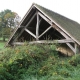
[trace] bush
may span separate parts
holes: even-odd
[[[9,49],[0,56],[0,80],[27,80],[25,79],[30,80],[75,80],[80,78],[78,75],[80,75],[80,70],[80,66],[79,61],[80,63],[79,55],[72,57],[60,57],[57,51],[56,52],[56,47],[55,45],[51,45],[35,44],[33,45],[27,44],[27,46],[23,45],[24,46],[18,46],[14,48],[10,49],[12,48]],[[75,78],[76,76],[76,79]]]
[[[5,72],[9,71],[7,72],[10,74],[12,75],[10,76],[15,76],[16,80],[17,79],[23,75],[21,74],[26,74],[24,73],[31,75],[39,75],[39,71],[42,67],[43,66],[45,61],[50,57],[50,53],[52,57],[53,54],[51,54],[56,52],[55,49],[55,45],[42,45],[38,44],[36,45],[30,45],[24,46],[26,45],[22,46],[19,46],[12,49],[8,49],[0,58],[0,60],[2,64],[0,65],[4,65],[2,66],[8,70],[6,71]],[[46,75],[47,71],[47,66],[45,70],[44,68],[43,71],[45,73],[41,74],[42,76],[43,74]]]
[[[72,60],[69,60],[69,62],[71,65],[76,67],[79,63],[80,65],[80,54],[74,56],[70,59]]]

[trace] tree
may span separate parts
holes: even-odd
[[[9,35],[11,34],[11,29],[12,31],[14,27],[15,29],[16,25],[17,27],[20,21],[20,18],[18,14],[14,12],[10,11],[12,10],[7,9],[1,12],[0,13],[0,28],[1,32],[0,30],[0,35],[2,35],[4,42],[5,40],[5,38]]]

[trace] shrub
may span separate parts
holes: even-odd
[[[0,80],[15,80],[15,77],[9,73],[7,69],[3,67],[0,67]]]
[[[80,69],[80,64],[79,64],[80,62],[79,55],[75,56],[71,58],[71,57],[68,58],[64,57],[60,57],[57,51],[56,50],[56,46],[52,44],[52,45],[35,44],[33,45],[27,44],[27,46],[23,45],[24,46],[18,46],[14,48],[10,49],[12,48],[9,49],[0,56],[0,80],[27,80],[25,79],[30,80],[74,80],[78,79],[79,80],[80,77],[77,75],[80,75],[80,71],[79,67]]]
[[[33,76],[38,75],[39,77],[40,73],[39,72],[41,68],[42,68],[42,69],[43,73],[43,74],[40,75],[46,75],[47,71],[48,73],[47,69],[50,67],[48,65],[44,68],[41,67],[45,66],[44,65],[44,61],[45,63],[50,56],[54,56],[53,52],[54,53],[56,53],[55,49],[55,45],[46,45],[34,44],[36,45],[19,46],[12,49],[8,49],[0,58],[1,62],[2,62],[1,66],[4,66],[2,67],[8,70],[6,71],[5,72],[9,71],[8,72],[9,75],[10,73],[10,75],[15,77],[15,79],[17,79],[22,78],[23,74],[35,75]],[[51,62],[52,64],[52,61]]]
[[[73,66],[78,66],[76,65],[80,64],[80,55],[79,54],[74,56],[69,60],[69,63]]]

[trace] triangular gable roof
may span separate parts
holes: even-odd
[[[50,22],[53,22],[60,28],[70,37],[76,42],[80,45],[80,24],[63,16],[50,10],[45,8],[41,6],[36,4],[32,4],[31,8],[29,10],[26,14],[21,21],[19,26],[21,26],[22,22],[24,22],[25,19],[29,13],[29,12],[34,6],[36,8],[44,15],[49,19],[52,21]],[[18,27],[11,36],[7,43],[8,45],[10,41],[15,33],[19,28],[20,27]]]

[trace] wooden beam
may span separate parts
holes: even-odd
[[[63,43],[74,42],[72,40],[68,39],[69,40],[65,39],[61,39],[63,40],[47,40],[49,41],[45,40],[33,41],[29,42],[30,44],[34,44],[39,43],[46,44],[59,43]],[[13,45],[24,45],[26,43],[22,42],[13,42]],[[74,49],[70,44],[69,46],[74,50]]]
[[[25,28],[26,33],[27,32],[35,38],[36,38],[36,34],[35,36],[32,32]]]
[[[30,42],[30,44],[43,43],[45,44],[46,42],[47,44],[54,43],[64,43],[73,42],[73,41],[69,39],[70,40],[64,39],[60,40],[50,40],[46,41],[48,40],[44,40],[34,41]]]
[[[37,13],[37,20],[36,31],[36,40],[40,40],[38,39],[39,33],[39,15]]]
[[[51,25],[52,25],[52,22],[39,12],[37,13],[46,21]]]
[[[48,27],[38,38],[39,38],[44,35],[44,34],[52,28],[52,26]]]

